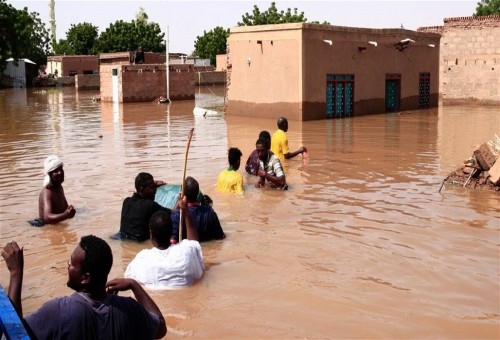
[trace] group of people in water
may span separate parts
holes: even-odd
[[[84,236],[73,252],[68,265],[68,286],[76,292],[69,296],[57,298],[45,303],[39,310],[23,318],[21,296],[24,266],[23,248],[13,241],[7,244],[1,252],[10,272],[9,297],[30,336],[38,339],[61,338],[87,338],[120,339],[161,338],[167,333],[167,327],[161,311],[142,286],[158,289],[187,286],[201,278],[205,269],[200,242],[222,239],[226,237],[208,196],[201,194],[198,181],[188,176],[183,183],[184,195],[178,199],[173,208],[165,207],[155,202],[156,189],[167,183],[155,179],[150,173],[140,172],[135,179],[135,191],[132,196],[124,199],[122,207],[119,238],[141,242],[150,238],[153,248],[140,251],[127,267],[123,277],[107,281],[113,260],[111,250],[107,242],[93,235]],[[288,120],[281,116],[277,122],[278,128],[272,137],[266,130],[260,133],[254,150],[248,158],[244,169],[250,174],[258,177],[255,187],[269,187],[286,190],[288,186],[282,164],[285,159],[292,158],[300,154],[307,155],[307,149],[303,147],[290,153],[287,136]],[[75,217],[75,208],[67,202],[62,185],[64,178],[63,162],[56,155],[51,155],[44,162],[44,185],[39,197],[39,224],[54,224]],[[243,178],[239,171],[242,154],[238,148],[229,148],[228,153],[229,167],[218,175],[217,189],[224,192],[243,193]],[[132,290],[136,299],[118,297],[117,292]]]

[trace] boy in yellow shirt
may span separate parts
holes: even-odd
[[[238,148],[230,148],[228,152],[228,156],[229,168],[221,172],[218,177],[217,184],[217,189],[223,192],[228,192],[243,193],[243,179],[242,175],[237,172],[240,166],[241,159],[242,153]]]

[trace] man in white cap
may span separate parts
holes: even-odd
[[[44,162],[44,176],[43,188],[39,196],[39,217],[47,224],[55,224],[69,218],[73,218],[75,214],[75,210],[72,205],[68,205],[62,185],[64,178],[63,162],[55,155],[50,155]]]

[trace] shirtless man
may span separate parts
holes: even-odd
[[[64,178],[63,162],[56,155],[52,155],[47,157],[44,163],[44,173],[45,175],[43,188],[39,196],[39,217],[47,224],[55,224],[75,216],[75,210],[72,205],[68,205],[62,185]]]

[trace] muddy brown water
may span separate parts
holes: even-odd
[[[0,181],[1,245],[16,239],[26,249],[23,300],[25,314],[37,309],[47,299],[72,293],[66,286],[67,262],[80,237],[91,233],[106,239],[114,251],[114,264],[110,277],[121,276],[130,260],[150,243],[137,244],[112,240],[107,237],[118,230],[122,199],[133,192],[135,174],[144,170],[169,183],[180,183],[187,134],[191,127],[195,128],[186,172],[199,180],[203,192],[211,196],[228,239],[202,244],[207,270],[202,280],[190,288],[150,292],[166,317],[169,339],[192,337],[208,339],[358,338],[500,338],[500,195],[496,192],[486,192],[445,185],[439,194],[440,181],[471,155],[474,147],[500,133],[500,114],[497,106],[446,106],[434,109],[333,120],[305,122],[291,121],[288,136],[292,151],[304,144],[309,150],[309,158],[299,156],[285,163],[290,191],[259,190],[253,186],[257,179],[242,172],[246,191],[242,197],[218,193],[215,189],[217,174],[226,167],[226,148],[237,145],[243,152],[243,163],[253,148],[260,130],[275,131],[275,120],[228,117],[193,117],[193,108],[223,100],[224,89],[217,87],[198,88],[195,101],[175,101],[170,105],[151,103],[114,104],[91,101],[98,91],[77,92],[73,89],[0,90]],[[37,199],[42,183],[43,159],[53,152],[63,158],[66,176],[64,185],[68,201],[78,209],[74,220],[41,228],[30,227],[26,221],[37,216]],[[1,286],[8,287],[8,274],[4,260],[0,261]]]

